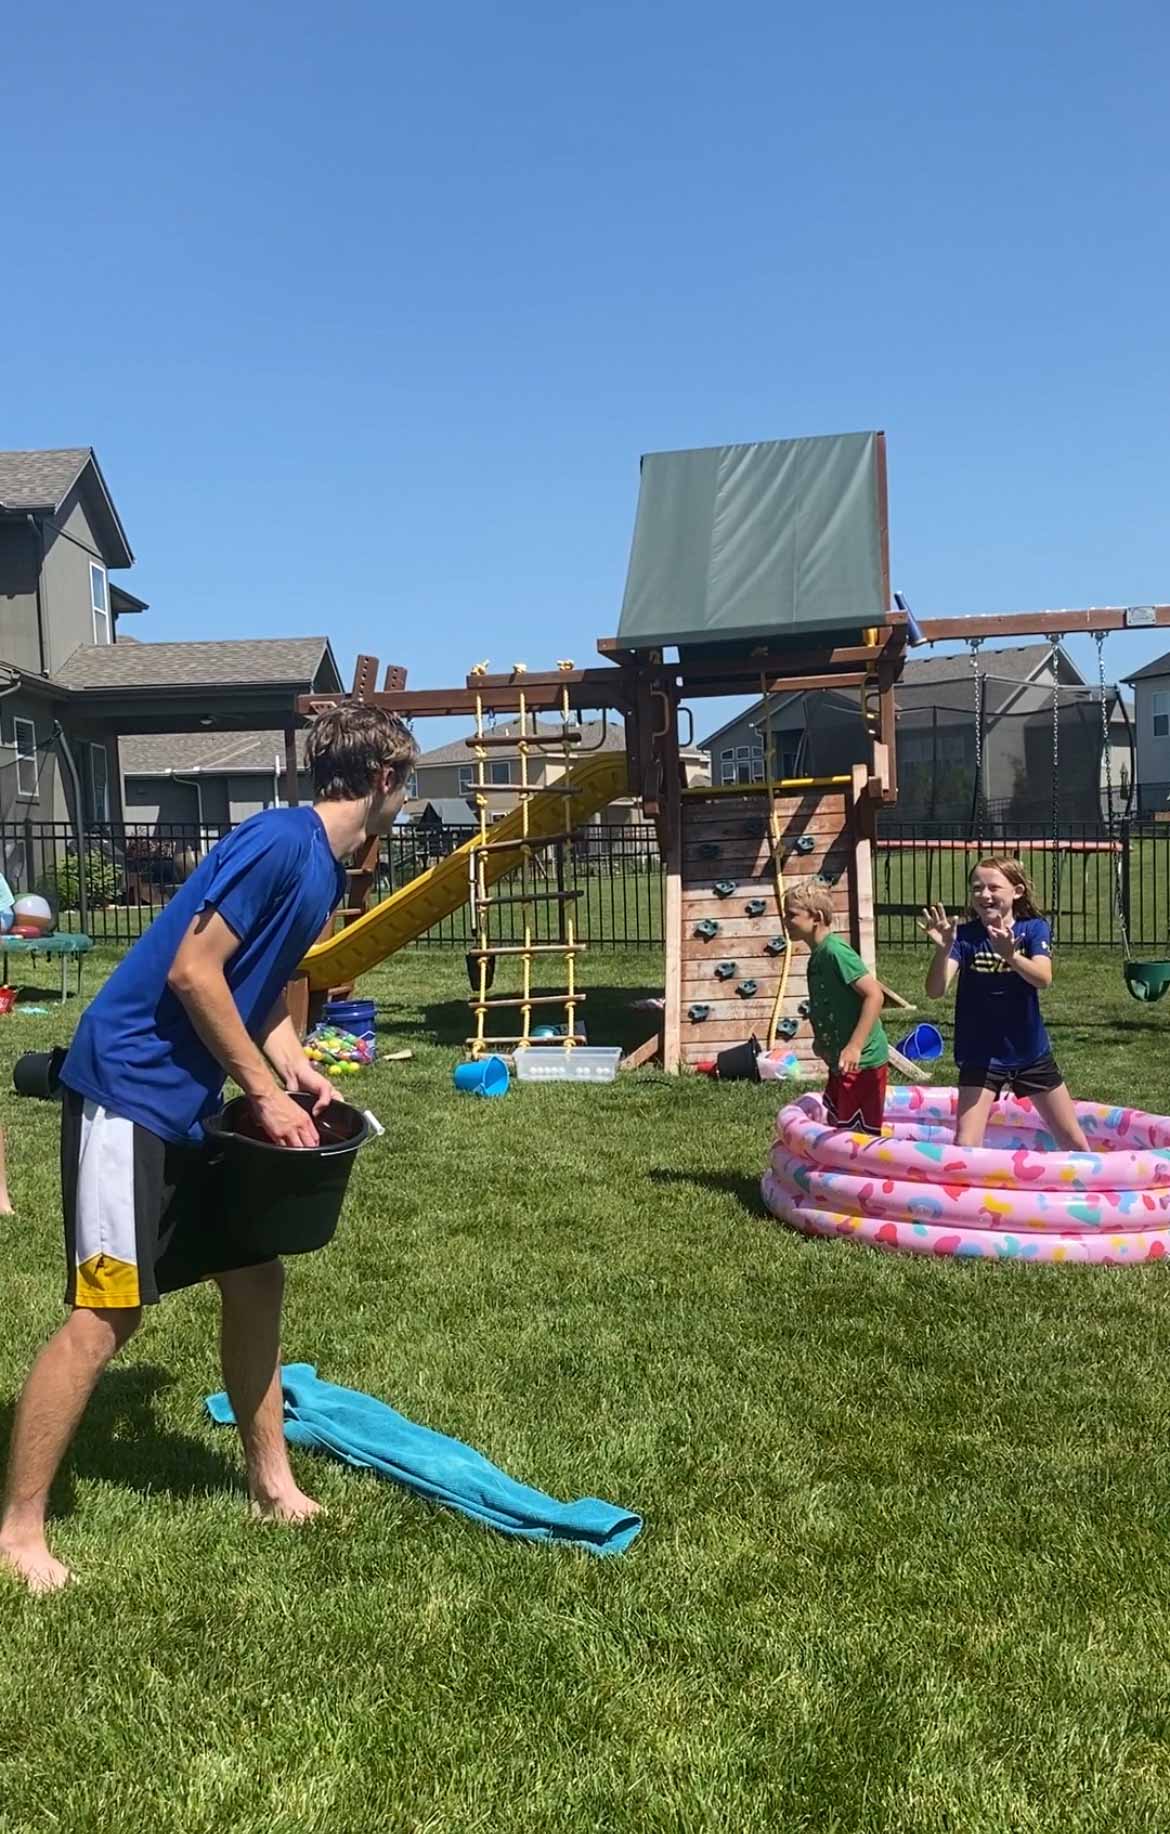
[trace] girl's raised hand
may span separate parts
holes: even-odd
[[[942,902],[923,908],[919,922],[919,926],[926,936],[937,948],[949,951],[955,941],[956,929],[956,920],[948,916],[945,907]]]

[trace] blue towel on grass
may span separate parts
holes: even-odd
[[[357,1469],[373,1470],[428,1499],[449,1506],[504,1533],[539,1540],[564,1542],[601,1556],[624,1552],[642,1528],[641,1517],[593,1497],[565,1503],[513,1480],[468,1445],[413,1422],[374,1397],[320,1380],[312,1364],[286,1364],[282,1373],[286,1441],[296,1448],[331,1454]],[[234,1416],[227,1395],[221,1392],[206,1398],[207,1411],[218,1424],[234,1424]]]

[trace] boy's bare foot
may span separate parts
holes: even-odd
[[[7,1567],[33,1594],[42,1594],[58,1591],[70,1583],[73,1576],[70,1570],[52,1555],[43,1538],[33,1541],[24,1542],[0,1538],[0,1564]]]
[[[294,1486],[278,1495],[252,1496],[252,1513],[257,1519],[294,1525],[303,1523],[324,1512],[325,1507]]]

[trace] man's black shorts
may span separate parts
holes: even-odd
[[[974,1064],[960,1064],[958,1072],[958,1085],[960,1089],[987,1089],[997,1097],[1008,1088],[1018,1097],[1029,1097],[1050,1092],[1062,1086],[1064,1079],[1052,1054],[1048,1053],[1028,1065],[1006,1068]]]
[[[66,1304],[82,1309],[120,1309],[155,1303],[164,1294],[268,1258],[242,1253],[225,1225],[219,1186],[211,1156],[202,1147],[170,1144],[144,1128],[63,1087],[61,1122],[61,1174],[67,1268]]]

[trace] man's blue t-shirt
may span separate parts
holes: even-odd
[[[1040,1012],[1038,991],[1014,971],[994,949],[981,921],[972,921],[959,926],[949,956],[959,964],[955,1025],[955,1060],[960,1065],[987,1066],[994,1069],[1018,1068],[1035,1062],[1049,1053],[1052,1047]],[[1050,954],[1051,930],[1045,919],[1018,919],[1012,926],[1018,949],[1029,958]]]
[[[262,812],[244,822],[213,849],[121,963],[82,1016],[60,1076],[68,1087],[171,1142],[201,1138],[201,1121],[218,1108],[225,1072],[198,1036],[184,1008],[166,983],[180,944],[198,914],[215,909],[239,938],[239,947],[226,964],[225,977],[246,1030],[256,1039],[289,979],[342,895],[346,873],[333,856],[324,826],[312,807]]]

